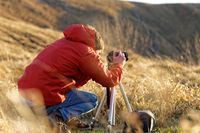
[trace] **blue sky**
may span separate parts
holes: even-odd
[[[156,4],[169,3],[200,3],[200,0],[128,0],[131,1],[140,2],[147,3]]]

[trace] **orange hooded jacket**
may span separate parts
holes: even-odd
[[[69,85],[73,85],[78,88],[87,83],[87,81],[91,79],[95,81],[105,87],[110,87],[114,86],[119,83],[122,73],[122,65],[118,64],[113,65],[109,70],[105,67],[100,59],[99,55],[96,54],[95,49],[95,31],[86,27],[86,26],[79,24],[74,24],[64,29],[64,35],[65,37],[49,45],[42,51],[38,55],[29,66],[27,66],[23,75],[18,81],[18,87],[20,92],[30,89],[36,89],[40,91],[43,97],[44,102],[46,106],[53,105],[63,102],[65,99],[65,95],[70,89]]]

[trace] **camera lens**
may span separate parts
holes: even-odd
[[[129,58],[128,57],[128,52],[124,51],[123,53],[125,56],[127,62]]]

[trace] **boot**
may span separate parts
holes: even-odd
[[[84,122],[77,118],[72,118],[68,123],[67,121],[67,125],[71,128],[77,128],[82,129],[86,129],[90,127],[88,123]]]
[[[49,117],[50,124],[53,129],[56,130],[56,133],[71,133],[69,126],[66,124],[60,116],[61,115],[57,115],[56,113],[52,113],[54,114],[50,114]]]

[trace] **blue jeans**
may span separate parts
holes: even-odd
[[[88,92],[77,90],[72,90],[66,94],[66,100],[62,103],[56,105],[50,106],[46,108],[47,112],[48,115],[55,114],[59,114],[62,118],[65,121],[69,121],[71,118],[80,116],[81,115],[89,112],[96,108],[98,103],[97,96],[94,94]]]

